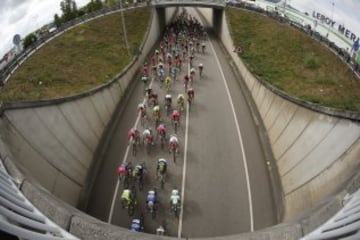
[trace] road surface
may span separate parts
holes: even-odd
[[[161,223],[166,222],[167,235],[179,237],[212,237],[252,231],[276,224],[276,211],[272,196],[269,176],[255,125],[237,80],[231,70],[223,53],[216,39],[210,38],[206,43],[206,54],[197,53],[194,62],[196,67],[201,61],[204,65],[204,75],[200,80],[197,74],[193,84],[195,92],[195,102],[188,116],[184,113],[182,117],[178,136],[180,140],[181,150],[175,164],[166,150],[161,150],[159,145],[154,146],[150,155],[146,153],[144,149],[140,149],[136,157],[126,153],[127,143],[127,132],[137,122],[137,105],[144,100],[142,84],[139,80],[127,103],[119,111],[119,117],[108,147],[89,202],[88,213],[100,219],[125,228],[129,227],[132,218],[140,216],[144,209],[146,192],[155,187],[158,191],[160,202],[158,214],[155,219],[145,214],[145,232],[154,233],[156,229]],[[130,218],[120,204],[121,185],[114,199],[115,188],[117,183],[116,168],[123,161],[145,164],[149,172],[145,180],[145,189],[137,194],[138,205],[134,216]],[[169,202],[170,193],[172,188],[177,188],[183,192],[183,208],[179,220],[170,213]],[[161,157],[168,159],[169,166],[164,190],[161,190],[155,178],[156,160]],[[174,83],[170,93],[176,98],[177,94],[184,91],[182,80],[184,75],[188,70],[188,63],[184,62],[180,76],[181,80]],[[159,82],[153,82],[153,89],[158,93],[162,106],[165,93],[164,89],[159,89]],[[163,112],[162,117],[167,126],[169,132],[174,132],[168,117]],[[151,119],[144,124],[151,126],[154,130],[154,124]],[[194,10],[188,9],[192,16],[196,14]],[[138,129],[142,132],[143,127],[138,123]]]

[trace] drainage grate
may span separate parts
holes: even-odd
[[[347,195],[344,200],[345,204],[343,208],[334,216],[330,219],[324,224],[311,233],[301,239],[306,240],[321,239],[326,240],[335,239],[352,240],[356,240],[360,239],[360,189],[351,195]]]
[[[3,165],[1,158],[0,161],[0,230],[22,239],[35,240],[61,240],[65,239],[74,240],[79,240],[75,237],[61,228],[46,217],[27,200],[18,188],[17,181],[10,176]]]

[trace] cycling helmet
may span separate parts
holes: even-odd
[[[173,189],[171,193],[173,195],[179,195],[179,191],[177,189]]]

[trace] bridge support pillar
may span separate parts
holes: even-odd
[[[223,9],[215,9],[214,7],[213,12],[212,23],[214,31],[218,36],[221,32],[222,28],[222,23],[224,11]]]

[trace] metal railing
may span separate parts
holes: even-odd
[[[8,174],[0,158],[0,230],[22,239],[35,240],[61,240],[65,239],[74,240],[78,240],[78,238],[65,231],[46,217],[30,203],[18,188],[19,183]]]
[[[223,0],[154,0],[153,2],[152,0],[152,5],[165,5],[170,4],[183,5],[181,4],[188,5],[207,5],[211,6],[215,5],[219,6],[224,7],[226,6],[226,2]]]
[[[315,240],[320,239],[327,240],[338,239],[349,240],[351,239],[356,240],[360,239],[360,189],[351,195],[347,195],[344,200],[345,205],[339,212],[325,223],[315,230],[309,234],[302,238],[302,240]]]

